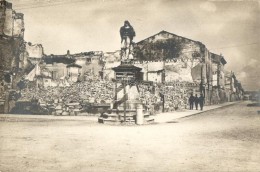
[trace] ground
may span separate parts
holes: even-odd
[[[75,121],[59,120],[37,119],[5,119],[1,118],[0,125],[0,172],[46,172],[55,172],[60,171],[64,172],[79,171],[138,171],[142,172],[149,171],[175,171],[179,172],[202,171],[244,172],[248,171],[253,172],[260,171],[260,115],[257,114],[258,107],[246,107],[247,102],[241,102],[241,103],[192,116],[180,119],[175,122],[162,124],[157,124],[142,126],[114,126],[99,124],[92,121]]]

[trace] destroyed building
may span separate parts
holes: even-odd
[[[2,0],[0,2],[0,58],[1,62],[0,67],[0,103],[5,102],[5,112],[10,112],[14,106],[15,101],[9,101],[9,96],[4,95],[12,88],[16,89],[21,96],[19,100],[31,101],[37,99],[41,106],[48,107],[51,112],[55,106],[59,107],[59,114],[68,111],[60,108],[64,108],[72,102],[76,102],[79,107],[83,107],[87,104],[108,104],[113,101],[114,91],[113,81],[116,73],[112,70],[121,64],[121,59],[120,50],[113,52],[91,51],[72,54],[69,50],[63,55],[44,54],[44,47],[40,44],[34,44],[24,41],[24,23],[23,14],[15,12],[12,8],[12,4]],[[146,106],[153,106],[158,112],[162,105],[161,97],[164,96],[165,106],[166,111],[173,111],[179,109],[186,109],[188,97],[191,93],[198,94],[203,93],[206,104],[214,104],[242,99],[243,93],[242,85],[237,79],[233,72],[226,72],[225,67],[226,61],[224,56],[210,52],[203,43],[165,31],[162,31],[158,33],[140,41],[134,44],[133,49],[134,58],[131,64],[140,69],[140,77],[143,82],[139,83],[138,87],[141,101]]]

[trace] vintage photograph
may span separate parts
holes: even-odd
[[[0,172],[216,172],[260,172],[260,0],[73,0],[0,0]]]

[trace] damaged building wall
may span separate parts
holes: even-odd
[[[215,104],[227,101],[228,97],[228,95],[226,91],[225,90],[225,79],[224,66],[226,63],[226,62],[223,56],[212,53],[210,53],[210,55],[212,63],[212,79],[213,93],[214,93],[211,98],[214,104]]]
[[[94,52],[90,52],[82,53],[81,55],[75,56],[77,55],[72,55],[72,58],[75,59],[75,63],[81,66],[82,66],[82,76],[86,73],[91,73],[96,76],[99,76],[101,71],[102,71],[103,66],[102,62],[103,56],[103,52],[99,51],[100,52],[96,52],[92,51]]]
[[[3,33],[4,35],[12,37],[13,35],[13,26],[14,22],[13,17],[13,13],[14,13],[12,9],[10,8],[6,8],[4,12],[5,18],[4,24],[3,27]]]
[[[153,81],[162,82],[162,80],[165,80],[159,77],[165,77],[160,74],[158,75],[160,76],[155,75],[155,73],[161,73],[160,71],[164,70],[164,61],[135,61],[134,64],[137,67],[142,68],[141,72],[143,73],[143,80],[148,81]],[[155,79],[156,78],[158,79]]]
[[[23,76],[26,71],[26,67],[28,67],[28,64],[24,64],[24,55],[25,51],[24,42],[24,23],[23,14],[15,12],[12,8],[12,4],[8,2],[0,0],[0,62],[0,84],[4,86],[6,95],[5,100],[5,108],[4,112],[7,113],[11,106],[13,101],[8,98],[9,90],[11,93],[11,89],[17,89],[17,84]]]
[[[115,78],[115,74],[113,70],[111,69],[118,66],[119,66],[121,62],[120,53],[120,51],[117,51],[113,52],[107,52],[103,54],[103,59],[104,63],[102,69],[103,74],[103,78],[107,80],[111,80],[111,79]]]
[[[24,15],[21,13],[15,13],[15,15],[13,17],[13,36],[16,37],[23,37],[24,35],[24,29],[25,31],[24,24]]]
[[[45,73],[46,77],[47,75],[51,77],[51,79],[56,80],[62,79],[63,78],[67,76],[67,65],[74,63],[75,63],[75,60],[71,58],[66,57],[64,54],[64,56],[58,55],[60,56],[49,55],[51,56],[46,56],[42,58],[42,62],[40,63],[40,67],[43,72],[44,72],[45,70],[46,74]],[[43,73],[41,74],[44,75]]]
[[[218,55],[213,53],[209,54],[211,55],[212,61],[212,72],[213,82],[213,86],[217,86],[221,88],[224,88],[225,83],[224,74],[224,66],[226,63],[222,55]]]
[[[21,53],[22,55],[24,51],[23,43],[24,43],[23,37],[24,27],[24,21],[23,14],[19,13],[16,13],[12,8],[12,4],[8,2],[4,1],[1,1],[0,4],[0,35],[1,55],[0,53],[2,65],[0,70],[9,70],[13,68],[19,68],[19,62],[21,57]]]
[[[24,18],[22,13],[16,13],[12,8],[12,4],[8,2],[4,1],[0,1],[2,2],[0,8],[1,27],[1,31],[0,34],[11,37],[23,37],[24,29]]]
[[[205,97],[205,104],[208,105],[212,104],[212,89],[213,91],[212,82],[213,78],[212,77],[212,61],[209,50],[203,44],[202,49],[203,54],[204,52],[203,66],[202,71],[203,71],[201,79],[201,84],[200,89],[204,95]]]
[[[84,52],[76,54],[70,54],[68,50],[67,54],[63,55],[53,55],[43,56],[40,63],[41,69],[45,69],[50,73],[49,77],[50,76],[52,80],[58,80],[62,79],[62,80],[69,76],[69,73],[73,73],[74,75],[73,68],[67,68],[70,65],[80,66],[79,79],[80,80],[84,80],[84,76],[86,73],[90,73],[95,76],[99,76],[101,71],[102,71],[103,66],[102,62],[103,52],[92,52],[94,51],[88,52]],[[38,48],[34,49],[38,53],[41,49]],[[75,81],[75,77],[73,74],[73,78],[72,81]],[[72,72],[68,72],[69,70],[70,69],[72,70]]]
[[[151,71],[147,73],[147,75],[148,79],[146,80],[151,81],[155,83],[162,83],[164,80],[163,76],[164,74],[164,70],[160,70],[156,71]]]
[[[42,58],[44,54],[43,46],[40,44],[32,44],[29,42],[27,43],[26,44],[26,50],[28,54],[28,57],[31,58]]]
[[[232,87],[232,72],[225,71],[225,92],[227,96],[226,101],[230,102],[231,101]]]
[[[226,97],[227,101],[234,101],[241,100],[242,98],[243,93],[244,95],[244,91],[241,84],[237,79],[235,75],[231,70],[231,72],[225,71],[225,89]]]
[[[143,61],[165,60],[171,60],[177,58],[181,56],[188,56],[192,55],[196,56],[199,53],[200,49],[194,44],[200,44],[199,42],[188,39],[165,31],[162,31],[157,34],[143,40],[139,42],[134,45],[134,57],[136,60]]]
[[[187,38],[181,37],[171,33],[164,31],[162,31],[157,34],[139,42],[134,46],[135,58],[136,60],[141,61],[145,60],[150,61],[165,61],[164,67],[165,71],[165,82],[171,82],[176,80],[194,82],[193,77],[198,82],[200,82],[201,73],[196,70],[202,71],[199,68],[201,62],[204,57],[201,48],[201,43],[196,41],[191,40]],[[192,75],[192,70],[194,72]]]

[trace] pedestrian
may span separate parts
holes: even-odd
[[[199,101],[201,111],[202,109],[203,111],[204,102],[204,98],[203,94],[200,94]]]
[[[191,96],[189,98],[190,110],[193,110],[194,100],[195,96],[194,98],[193,93],[191,93]]]
[[[162,110],[164,113],[165,109],[165,101],[164,94],[163,94],[160,92],[159,94],[162,102],[162,106],[163,110]]]
[[[196,93],[194,100],[196,109],[197,111],[198,109],[199,99]]]

